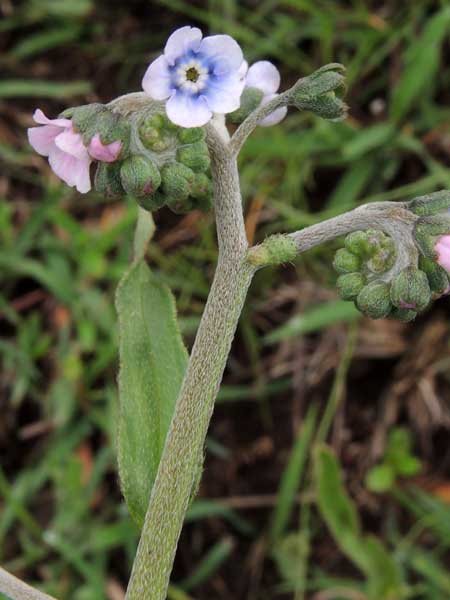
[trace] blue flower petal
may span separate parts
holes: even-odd
[[[196,95],[187,94],[177,90],[168,101],[166,105],[166,111],[167,115],[172,122],[182,127],[199,127],[204,125],[212,118],[212,113],[204,97]]]

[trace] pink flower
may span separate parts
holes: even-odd
[[[41,110],[37,109],[33,116],[34,121],[42,126],[28,128],[28,138],[31,145],[40,155],[48,157],[50,166],[56,175],[71,187],[75,187],[81,193],[86,193],[91,189],[90,172],[91,157],[83,143],[81,135],[75,132],[70,119],[61,118],[53,119],[48,119]]]
[[[88,147],[88,151],[91,157],[99,161],[104,162],[110,163],[116,161],[119,156],[122,149],[122,142],[119,140],[113,142],[105,146],[101,141],[99,133],[93,136]]]
[[[435,244],[434,248],[437,254],[437,260],[438,264],[446,270],[450,272],[450,235],[444,235],[439,238]]]

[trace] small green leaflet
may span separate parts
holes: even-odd
[[[120,343],[120,365],[119,386],[120,408],[118,440],[118,452],[119,468],[122,490],[131,514],[138,524],[142,525],[172,416],[187,364],[188,355],[183,343],[177,322],[174,298],[167,286],[161,283],[141,258],[135,261],[117,288],[116,303],[119,319]]]

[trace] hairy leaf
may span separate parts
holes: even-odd
[[[138,523],[142,524],[176,401],[187,364],[187,354],[177,325],[174,300],[169,289],[160,282],[142,259],[134,263],[122,280],[117,291],[116,304],[119,317],[120,339],[120,374],[119,378],[120,412],[118,446],[119,468],[122,490],[131,514]]]

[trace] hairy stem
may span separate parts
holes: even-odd
[[[152,492],[126,596],[127,600],[165,600],[175,553],[184,518],[196,478],[211,415],[237,324],[255,268],[246,261],[247,245],[243,220],[237,167],[235,158],[229,153],[226,141],[211,125],[208,129],[208,143],[210,148],[215,192],[215,204],[219,253],[219,259],[213,283],[192,351],[184,381],[179,396]]]
[[[12,600],[55,600],[54,598],[38,590],[33,588],[27,584],[0,567],[0,592],[4,594]]]

